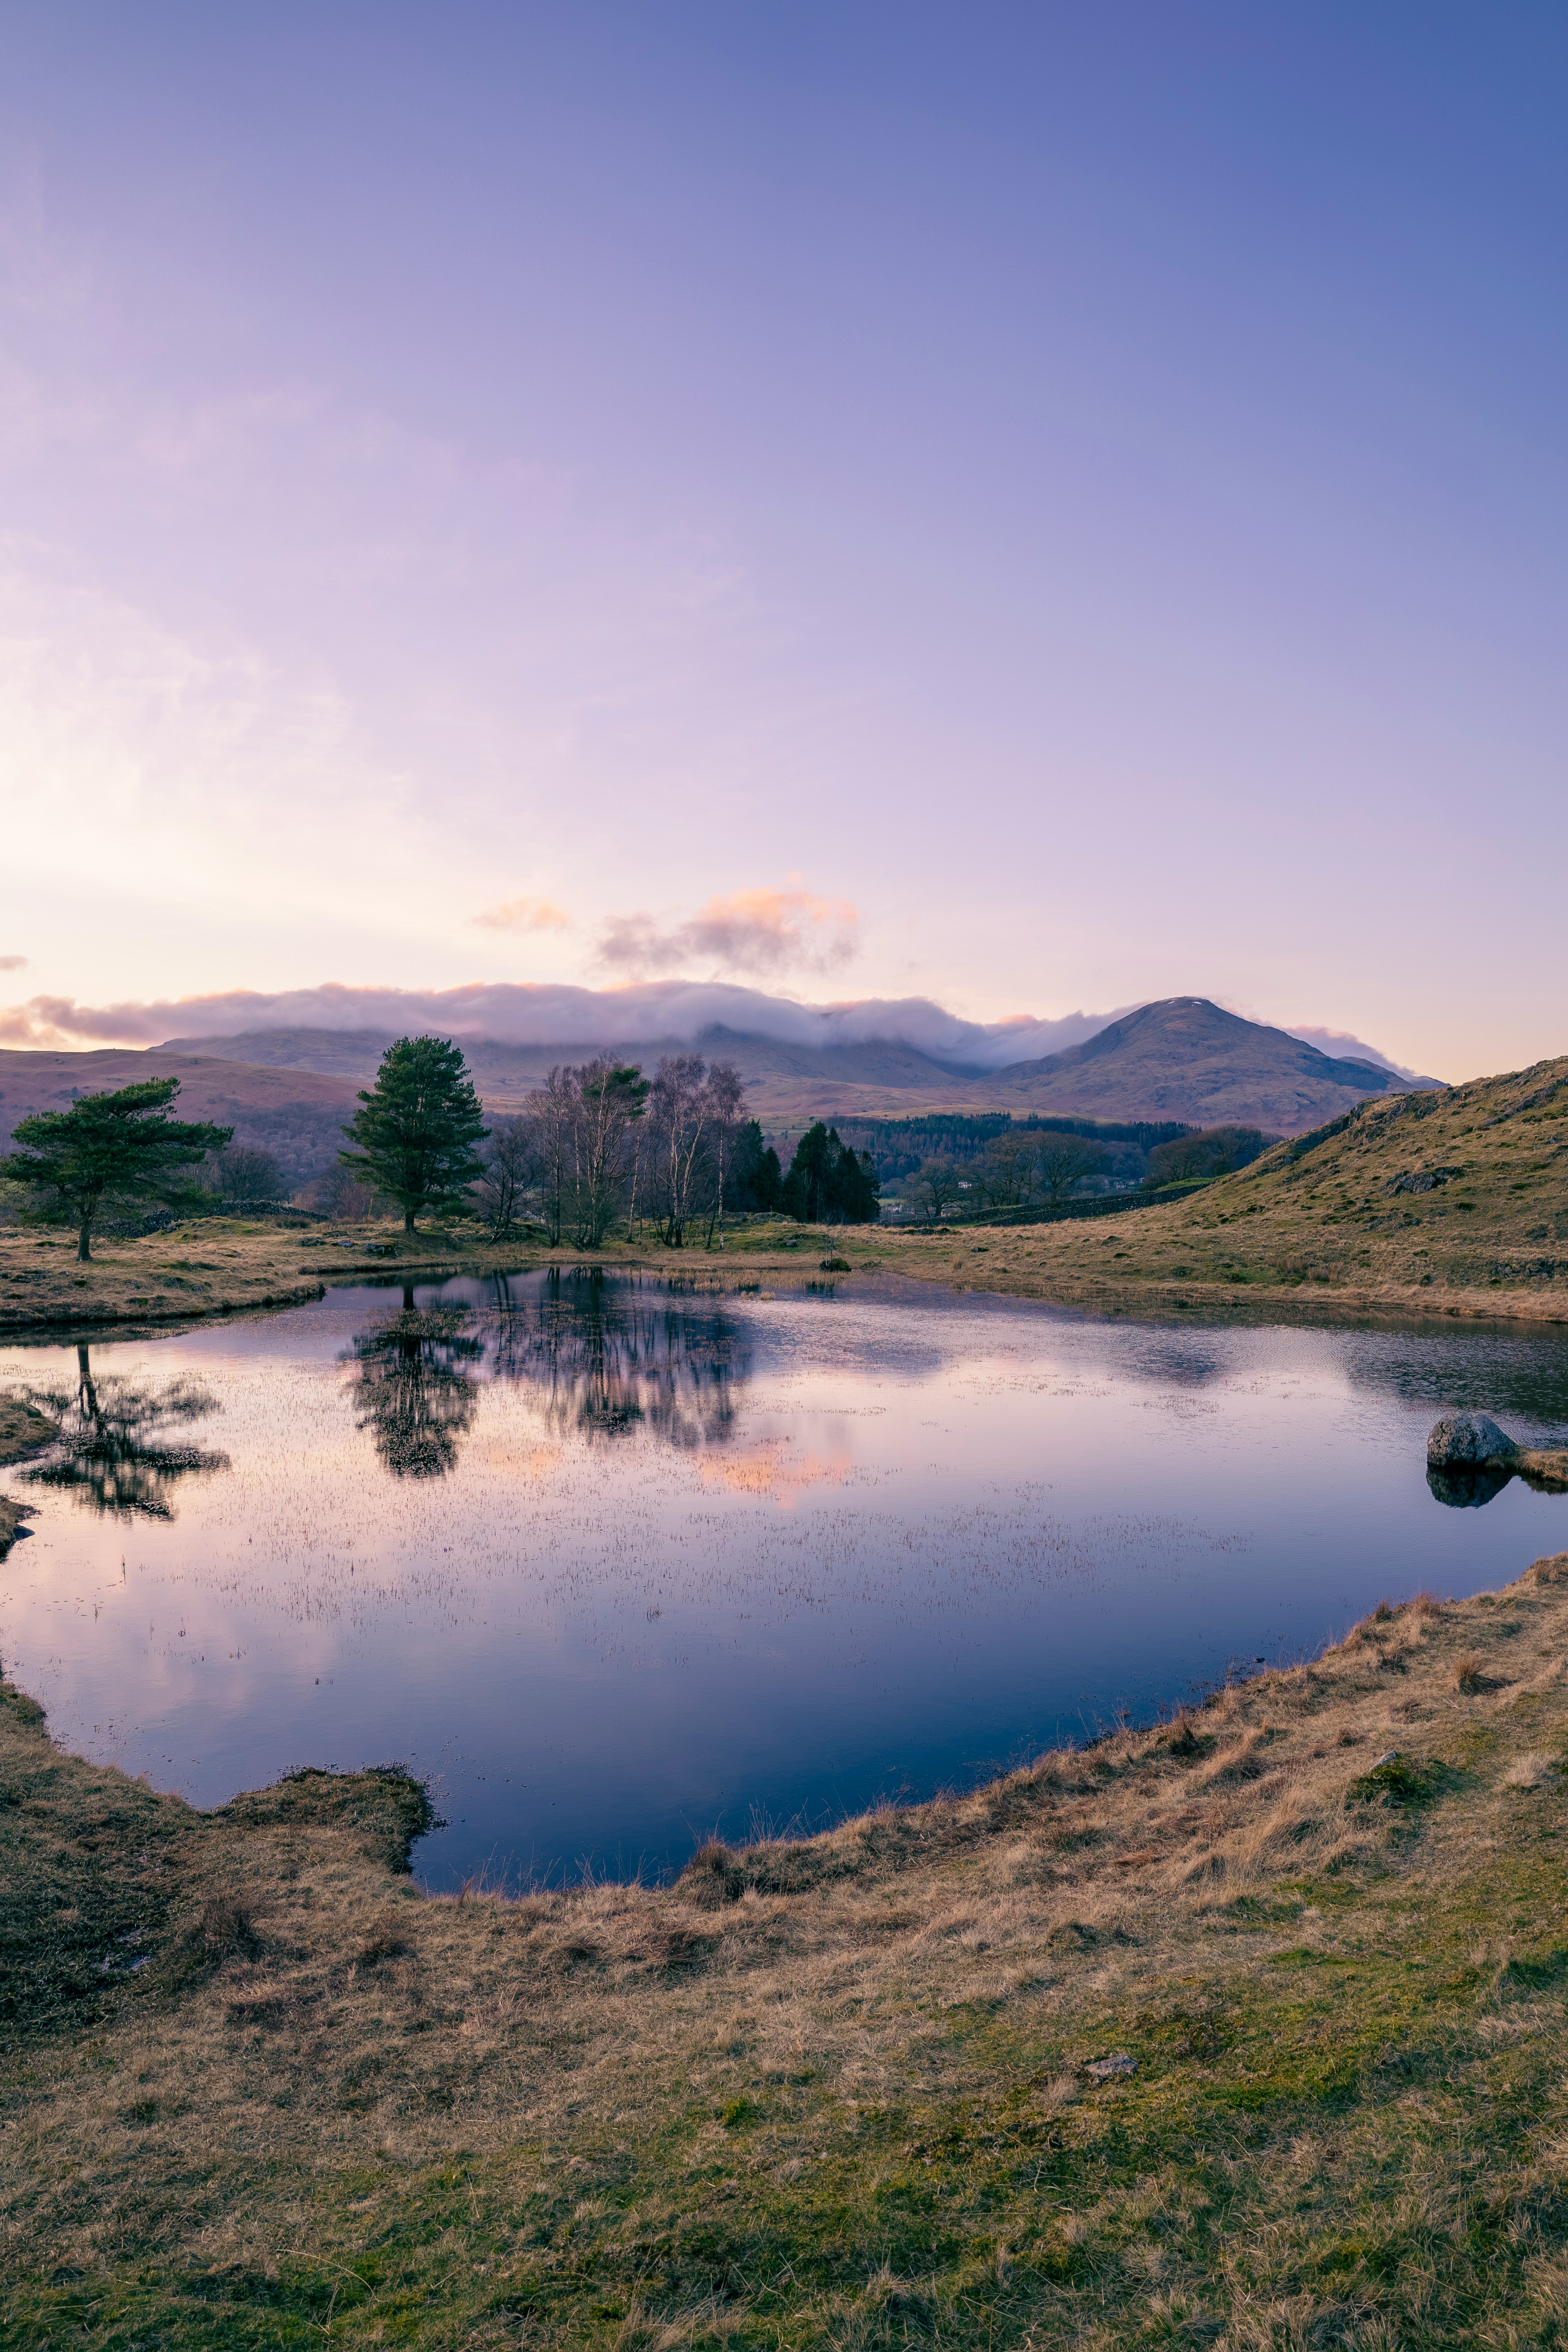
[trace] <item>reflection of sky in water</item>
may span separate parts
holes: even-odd
[[[94,1509],[97,1472],[52,1486],[4,1475],[40,1512],[0,1575],[0,1643],[6,1670],[47,1704],[58,1737],[210,1804],[301,1762],[349,1766],[399,1758],[433,1777],[450,1825],[423,1848],[420,1866],[437,1884],[491,1858],[518,1870],[669,1864],[716,1825],[731,1834],[971,1779],[1046,1742],[1178,1697],[1238,1664],[1310,1650],[1386,1593],[1489,1587],[1568,1542],[1568,1504],[1511,1484],[1483,1509],[1444,1510],[1426,1491],[1424,1435],[1443,1406],[1485,1406],[1523,1440],[1560,1439],[1568,1418],[1568,1349],[1531,1334],[1149,1328],[965,1297],[720,1299],[633,1284],[531,1276],[511,1285],[348,1292],[267,1320],[92,1348],[92,1381],[163,1468],[169,1520]],[[0,1353],[4,1385],[79,1391],[75,1347]],[[193,1428],[135,1402],[213,1398]],[[136,1470],[117,1454],[108,1499]]]

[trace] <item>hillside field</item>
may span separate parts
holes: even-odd
[[[1232,1308],[1250,1304],[1271,1314],[1321,1305],[1568,1321],[1568,1056],[1438,1093],[1410,1094],[1363,1105],[1316,1132],[1279,1146],[1244,1170],[1197,1190],[1187,1202],[1105,1218],[954,1236],[950,1257],[979,1286],[1027,1290],[1068,1303]],[[942,1242],[912,1244],[931,1261]]]

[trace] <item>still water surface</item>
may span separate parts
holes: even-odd
[[[1178,1700],[1222,1675],[1312,1651],[1385,1595],[1486,1589],[1568,1542],[1568,1503],[1512,1483],[1479,1508],[1447,1508],[1427,1487],[1424,1436],[1444,1406],[1490,1409],[1522,1440],[1562,1443],[1568,1431],[1568,1349],[1560,1336],[1500,1331],[1167,1328],[924,1290],[760,1298],[685,1293],[635,1280],[543,1274],[489,1284],[345,1290],[266,1320],[77,1348],[0,1349],[0,1388],[51,1392],[74,1437],[37,1475],[3,1475],[39,1512],[0,1574],[0,1657],[68,1744],[210,1806],[303,1763],[346,1768],[399,1759],[431,1780],[447,1825],[422,1843],[416,1867],[437,1887],[482,1867],[520,1878],[677,1867],[701,1836],[819,1822],[876,1801],[971,1782],[1043,1746]]]

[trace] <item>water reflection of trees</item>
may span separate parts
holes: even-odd
[[[495,1377],[531,1389],[552,1426],[597,1440],[639,1431],[685,1449],[724,1441],[732,1432],[739,1392],[751,1374],[752,1347],[748,1328],[715,1304],[678,1305],[665,1293],[590,1271],[564,1276],[552,1272],[536,1294],[520,1298],[499,1285],[492,1360]]]
[[[352,1391],[359,1429],[372,1429],[377,1454],[389,1470],[399,1477],[443,1477],[456,1465],[459,1441],[472,1423],[479,1401],[471,1369],[484,1354],[483,1343],[465,1328],[474,1319],[469,1309],[457,1306],[417,1309],[412,1286],[404,1286],[402,1313],[391,1320],[354,1338],[345,1359],[356,1367]]]
[[[59,1423],[59,1438],[47,1461],[22,1474],[27,1481],[63,1489],[86,1507],[121,1517],[174,1518],[172,1492],[181,1478],[228,1468],[228,1455],[172,1442],[168,1425],[188,1424],[217,1410],[217,1400],[195,1381],[181,1377],[159,1389],[140,1387],[121,1375],[95,1376],[89,1344],[78,1346],[78,1378],[74,1388],[28,1389],[27,1400]]]
[[[378,1455],[395,1476],[439,1477],[452,1470],[477,1409],[479,1378],[487,1377],[527,1390],[552,1427],[595,1441],[637,1432],[685,1449],[724,1441],[731,1433],[753,1354],[750,1331],[715,1302],[677,1300],[663,1290],[588,1270],[551,1273],[521,1297],[502,1276],[479,1307],[460,1302],[417,1308],[412,1286],[405,1286],[401,1314],[355,1337],[342,1360],[354,1368],[351,1391],[359,1428],[373,1431]]]

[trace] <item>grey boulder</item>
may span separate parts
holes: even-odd
[[[1436,1423],[1429,1433],[1426,1456],[1429,1468],[1482,1465],[1505,1461],[1518,1454],[1521,1449],[1489,1415],[1462,1413],[1444,1416]]]

